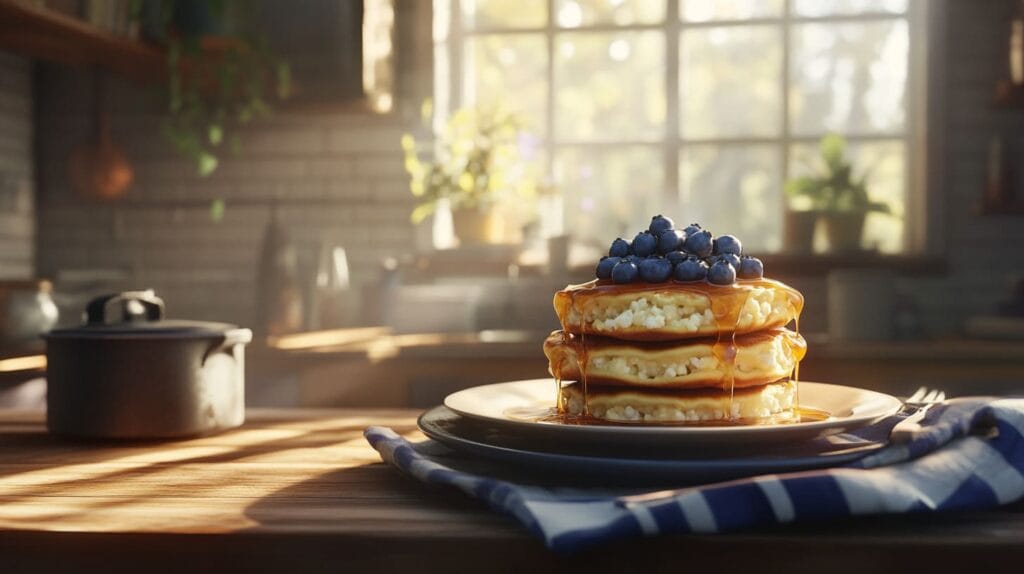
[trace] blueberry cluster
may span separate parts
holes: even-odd
[[[602,258],[596,269],[597,279],[610,279],[617,284],[625,284],[641,281],[649,283],[660,283],[673,279],[686,282],[705,280],[713,284],[728,285],[734,284],[737,279],[758,279],[763,277],[763,264],[758,258],[742,255],[742,243],[733,235],[714,236],[695,222],[683,229],[676,229],[673,220],[658,214],[652,218],[649,228],[637,234],[631,242],[618,238],[611,244],[608,255]]]

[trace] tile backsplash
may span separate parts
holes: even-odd
[[[399,141],[401,134],[417,122],[415,113],[379,117],[357,114],[309,114],[281,113],[244,131],[242,153],[225,157],[218,172],[204,180],[160,138],[159,106],[149,91],[112,78],[109,102],[115,142],[128,152],[137,180],[128,198],[114,205],[96,203],[73,196],[66,179],[68,153],[90,136],[93,113],[91,73],[37,63],[35,86],[29,61],[0,54],[0,222],[0,276],[53,275],[69,269],[108,269],[122,271],[133,285],[156,287],[167,299],[173,315],[251,323],[254,316],[256,267],[261,238],[274,206],[310,272],[319,245],[325,238],[346,248],[355,283],[373,283],[382,258],[416,250],[427,238],[407,220],[411,209]],[[949,2],[944,28],[931,31],[941,36],[944,54],[930,54],[944,66],[929,84],[944,103],[937,132],[945,135],[941,158],[928,158],[942,167],[938,185],[928,193],[944,207],[940,228],[932,231],[943,238],[948,274],[899,280],[901,289],[914,294],[925,332],[938,335],[955,333],[967,316],[993,311],[1015,278],[1024,273],[1024,218],[1007,216],[983,217],[975,213],[984,183],[988,144],[997,133],[1011,139],[1024,131],[1024,112],[992,107],[994,83],[1004,75],[1006,45],[999,31],[1008,21],[1004,3],[987,0],[975,2]],[[823,278],[805,278],[796,282],[813,295],[822,316],[826,297]],[[219,199],[227,204],[222,221],[211,219],[210,204]],[[416,65],[420,79],[430,77],[428,53]],[[38,140],[35,182],[31,159],[34,138]],[[417,108],[419,99],[406,96],[399,106]],[[32,92],[36,92],[34,130],[32,118]],[[40,229],[33,253],[34,225]]]
[[[35,235],[33,159],[32,68],[31,61],[0,51],[0,279],[24,279],[34,276],[34,239]]]

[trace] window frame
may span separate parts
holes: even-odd
[[[796,144],[816,143],[824,134],[797,135],[792,133],[790,99],[792,36],[795,25],[810,23],[872,22],[906,20],[908,33],[908,50],[905,123],[902,130],[891,134],[840,134],[850,142],[902,142],[904,151],[904,219],[902,249],[896,256],[936,254],[941,246],[939,240],[926,232],[941,220],[941,205],[934,196],[941,179],[934,169],[928,170],[927,156],[941,152],[941,139],[934,127],[928,135],[925,129],[938,114],[929,97],[935,82],[928,74],[935,65],[928,56],[942,48],[941,40],[930,34],[942,21],[942,11],[934,9],[927,0],[909,0],[906,13],[871,12],[822,16],[800,16],[792,14],[793,0],[783,0],[781,16],[744,19],[689,22],[681,19],[679,0],[667,0],[664,22],[626,25],[602,24],[563,28],[556,24],[556,0],[545,0],[547,15],[546,25],[538,27],[476,27],[468,30],[464,25],[460,0],[434,0],[435,5],[444,2],[449,17],[442,38],[438,39],[435,22],[434,50],[444,50],[447,60],[447,102],[435,108],[435,130],[449,113],[465,104],[463,84],[466,40],[477,36],[525,34],[544,37],[546,49],[546,110],[541,137],[545,158],[544,173],[551,178],[554,174],[554,159],[559,148],[598,148],[638,145],[661,149],[664,177],[662,194],[672,202],[680,196],[680,157],[687,145],[773,145],[779,155],[781,184],[789,178],[791,149]],[[559,34],[610,32],[661,31],[665,42],[665,124],[662,136],[657,139],[618,139],[593,141],[556,138],[555,131],[555,42]],[[750,25],[772,25],[781,28],[782,60],[778,81],[781,92],[779,121],[781,125],[777,136],[683,138],[681,133],[680,62],[680,40],[685,30]],[[926,194],[926,187],[933,187],[933,193]]]

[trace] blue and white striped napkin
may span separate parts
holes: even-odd
[[[1024,495],[1024,399],[977,399],[957,399],[931,408],[908,442],[888,446],[844,467],[787,474],[761,476],[710,485],[649,492],[544,487],[497,478],[494,473],[456,471],[426,443],[410,443],[386,427],[369,427],[363,434],[384,460],[423,482],[453,486],[518,520],[556,552],[572,552],[611,540],[671,533],[713,533],[795,522],[833,520],[856,515],[888,514],[986,508],[1011,502]],[[878,424],[879,428],[892,428],[893,419]]]

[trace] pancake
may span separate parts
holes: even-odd
[[[761,386],[735,390],[731,397],[728,391],[698,390],[669,392],[644,390],[588,387],[589,416],[597,419],[622,422],[653,423],[776,422],[783,422],[796,418],[797,385],[793,381],[785,380]],[[563,387],[559,403],[560,412],[575,416],[583,414],[583,395],[579,382]]]
[[[729,365],[726,359],[731,341],[728,337],[716,348],[716,338],[666,342],[630,342],[592,336],[587,336],[585,354],[579,337],[555,331],[545,340],[544,349],[552,375],[561,380],[577,380],[581,379],[579,359],[585,357],[588,386],[626,386],[665,389],[715,388],[726,389],[730,387]],[[731,379],[736,388],[763,385],[789,376],[806,351],[806,344],[800,334],[780,328],[736,337]]]
[[[777,281],[761,279],[757,280],[742,280],[732,285],[721,286],[703,282],[685,282],[671,281],[655,284],[642,283],[617,285],[604,280],[569,286],[554,295],[554,308],[564,331],[600,335],[626,340],[651,341],[707,337],[730,332],[742,334],[784,326],[798,317],[803,305],[803,297],[797,290]]]

